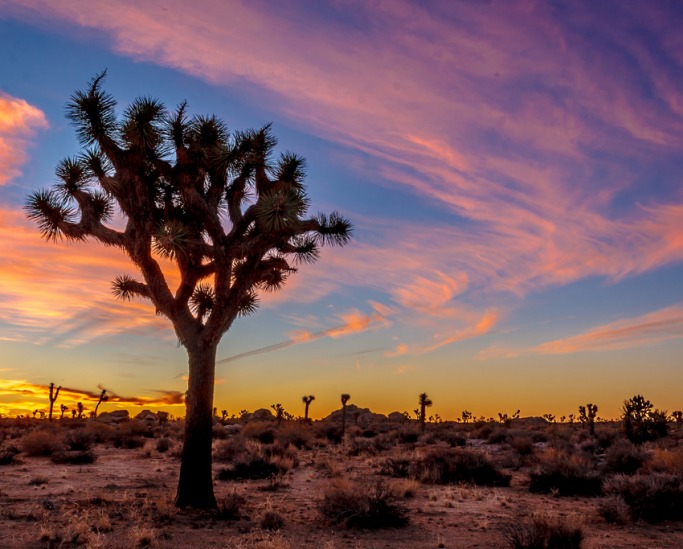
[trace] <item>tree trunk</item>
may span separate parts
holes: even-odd
[[[216,352],[216,346],[198,346],[187,349],[189,360],[189,373],[184,438],[179,481],[175,503],[177,507],[188,507],[204,509],[212,509],[217,507],[213,489],[212,466],[212,418]]]

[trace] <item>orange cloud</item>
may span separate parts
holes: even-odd
[[[683,338],[683,306],[678,305],[651,312],[634,318],[624,319],[600,326],[594,327],[585,333],[540,344],[533,347],[522,349],[491,347],[480,352],[477,357],[482,360],[494,358],[508,358],[529,354],[552,355],[591,351],[603,351],[618,350],[649,345],[668,340]]]
[[[25,100],[13,97],[0,91],[0,186],[4,185],[21,174],[20,167],[29,159],[25,151],[29,146],[28,138],[34,135],[36,130],[48,128],[48,123],[44,113],[39,109],[29,104]]]
[[[247,357],[274,351],[292,346],[298,344],[305,343],[326,337],[336,338],[346,335],[365,331],[371,327],[376,328],[386,327],[389,323],[388,320],[378,313],[370,315],[366,315],[357,310],[352,310],[339,316],[344,323],[337,326],[316,332],[310,332],[305,330],[293,332],[289,339],[281,342],[249,351],[225,358],[217,361],[217,365],[231,362]]]
[[[0,323],[5,324],[3,339],[61,346],[75,346],[105,335],[124,332],[151,331],[173,335],[167,320],[154,314],[154,309],[148,302],[118,302],[111,293],[111,283],[115,276],[125,273],[136,273],[134,266],[122,252],[90,241],[82,243],[45,243],[36,230],[24,217],[21,211],[0,207],[0,278],[3,282],[0,295],[3,305],[0,309]],[[171,264],[163,264],[172,284],[176,279]]]

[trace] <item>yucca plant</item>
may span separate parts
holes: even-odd
[[[426,408],[432,406],[432,400],[428,398],[427,393],[423,393],[419,395],[419,419],[421,431],[423,434],[425,429],[426,415]]]
[[[49,413],[48,417],[50,421],[52,421],[52,417],[54,404],[58,397],[58,395],[61,389],[61,385],[55,389],[55,384],[50,382],[49,391]]]
[[[289,153],[273,158],[276,142],[270,124],[256,130],[229,133],[224,123],[214,116],[189,116],[186,102],[170,113],[156,98],[138,98],[117,118],[115,98],[103,90],[104,72],[93,79],[85,90],[75,92],[67,106],[67,114],[85,148],[77,157],[64,159],[57,167],[58,184],[51,189],[33,192],[26,203],[28,217],[34,220],[47,241],[92,239],[125,252],[141,274],[141,280],[125,273],[113,281],[113,294],[124,300],[139,298],[151,301],[155,312],[170,319],[179,341],[188,352],[189,370],[184,440],[176,502],[179,507],[216,508],[211,471],[212,411],[217,345],[236,319],[256,311],[259,292],[279,290],[299,264],[317,261],[321,245],[343,245],[349,242],[352,228],[348,220],[337,213],[308,216],[309,201],[304,184],[306,165],[302,157]],[[172,291],[159,262],[159,257],[175,262],[181,282]],[[115,215],[124,217],[124,230],[109,222]]]
[[[341,433],[342,441],[345,433],[346,417],[346,408],[347,404],[350,399],[350,394],[341,394],[342,414],[342,424]]]
[[[302,397],[302,401],[305,405],[305,413],[304,418],[307,422],[308,418],[309,412],[309,407],[312,401],[316,399],[314,395],[307,395],[309,396],[304,396]]]

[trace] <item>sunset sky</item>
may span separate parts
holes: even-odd
[[[523,416],[576,413],[579,404],[597,403],[602,417],[616,417],[623,400],[640,393],[664,410],[683,409],[683,5],[679,2],[327,0],[269,2],[256,0],[203,1],[190,11],[182,1],[0,0],[0,415],[47,409],[46,387],[51,381],[66,388],[57,405],[82,400],[91,410],[102,386],[116,397],[99,409],[163,409],[182,416],[187,360],[168,323],[145,302],[117,302],[110,291],[115,275],[138,273],[122,252],[95,243],[47,244],[22,210],[27,194],[54,183],[56,163],[81,151],[74,131],[63,115],[69,96],[102,70],[109,69],[105,85],[123,108],[137,96],[155,96],[172,109],[187,98],[192,114],[217,114],[235,131],[272,122],[281,151],[293,151],[308,158],[308,183],[314,211],[339,210],[354,222],[354,240],[346,248],[326,248],[317,264],[304,266],[279,293],[264,296],[258,314],[237,321],[219,346],[215,406],[233,413],[282,403],[293,415],[303,414],[302,395],[315,394],[310,415],[320,417],[339,407],[339,393],[350,393],[351,403],[383,413],[416,409],[418,394],[426,391],[435,403],[430,412],[452,420],[466,408],[479,417],[520,409]]]

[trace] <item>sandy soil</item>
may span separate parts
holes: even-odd
[[[222,520],[216,513],[175,510],[172,503],[180,463],[168,453],[158,454],[151,442],[144,448],[133,450],[114,449],[100,444],[93,447],[98,461],[88,466],[56,465],[47,458],[17,456],[17,463],[0,467],[0,548],[20,548],[74,546],[97,547],[132,547],[148,545],[159,547],[368,548],[423,548],[506,547],[505,529],[536,512],[576,521],[584,528],[586,548],[664,548],[683,547],[683,523],[610,525],[597,514],[598,498],[563,498],[533,494],[528,492],[528,476],[524,469],[514,472],[510,488],[414,485],[415,493],[402,501],[409,513],[408,527],[372,531],[344,529],[330,525],[319,513],[319,502],[333,478],[357,479],[370,484],[382,480],[388,484],[406,482],[377,474],[383,456],[347,456],[343,448],[331,446],[299,452],[300,464],[286,475],[274,489],[270,480],[214,482],[218,501],[235,492],[244,498],[239,520]],[[270,509],[284,518],[284,526],[277,532],[261,529],[261,518]],[[225,464],[215,463],[216,471]]]

